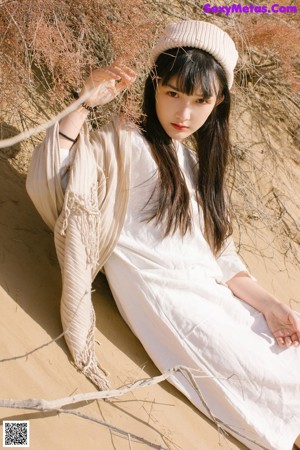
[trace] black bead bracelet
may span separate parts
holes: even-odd
[[[92,107],[84,102],[81,105],[83,108],[90,112],[90,113],[95,111],[97,107]],[[72,89],[71,92],[73,96],[76,100],[79,99],[79,94],[76,90]]]
[[[94,112],[95,108],[88,105],[84,102],[80,105],[91,113],[92,112]]]

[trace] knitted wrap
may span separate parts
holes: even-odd
[[[58,123],[48,131],[44,142],[34,151],[26,183],[27,190],[39,213],[50,228],[54,230],[55,245],[62,275],[61,319],[66,341],[78,369],[84,373],[100,390],[108,388],[107,373],[98,363],[95,352],[95,315],[91,297],[91,283],[96,275],[106,262],[115,246],[124,223],[128,200],[130,167],[130,130],[121,127],[117,119],[89,138],[85,126],[71,153],[71,159],[69,180],[65,195],[62,190],[61,183],[58,130]]]

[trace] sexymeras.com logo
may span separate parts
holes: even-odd
[[[224,14],[227,16],[234,13],[239,13],[270,14],[285,14],[283,13],[293,14],[297,13],[297,6],[291,5],[287,5],[283,6],[276,3],[269,6],[263,5],[255,5],[251,4],[246,6],[239,3],[235,3],[231,5],[227,5],[219,6],[211,5],[208,3],[203,5],[203,12],[209,14]]]

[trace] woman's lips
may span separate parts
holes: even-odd
[[[180,131],[184,130],[188,128],[187,126],[180,125],[175,123],[171,123],[171,124],[175,129]]]

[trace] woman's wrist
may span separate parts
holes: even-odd
[[[272,296],[273,295],[268,294],[261,302],[260,307],[260,311],[265,317],[267,314],[272,308],[275,304],[279,304],[280,303],[279,300]]]
[[[96,106],[91,106],[85,102],[82,102],[80,106],[85,109],[88,113],[94,112],[96,108]]]
[[[59,125],[60,145],[66,148],[71,148],[77,140],[78,136],[83,125],[88,116],[89,112],[88,110],[79,105],[76,109],[71,112],[65,117],[60,120]]]
[[[83,101],[79,107],[81,109],[82,109],[88,113],[90,113],[94,111],[97,107],[97,105],[90,104],[89,99],[85,100],[87,101]],[[72,93],[75,100],[81,99],[79,98],[82,97],[82,90],[79,94],[77,91],[73,91]]]
[[[77,112],[85,119],[83,120],[85,120],[89,114],[90,112],[91,111],[84,106],[83,107],[83,103],[78,106],[78,108],[74,111]]]

